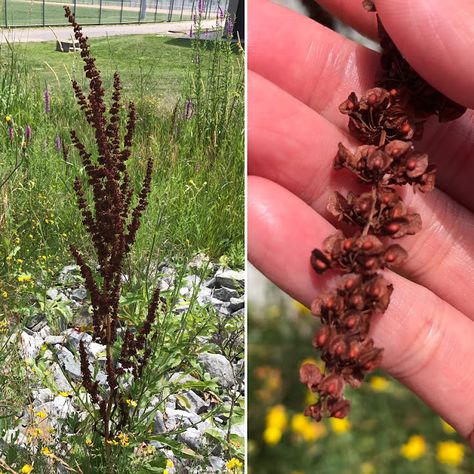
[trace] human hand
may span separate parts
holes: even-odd
[[[313,248],[321,247],[323,239],[334,231],[334,220],[325,209],[331,190],[346,191],[354,187],[354,178],[347,173],[333,171],[332,164],[339,142],[357,146],[347,133],[347,117],[339,113],[338,106],[353,90],[358,94],[373,86],[379,55],[352,42],[310,20],[266,0],[251,0],[248,13],[249,41],[248,103],[249,107],[248,134],[249,174],[248,199],[249,253],[251,262],[285,291],[307,306],[330,283],[334,275],[317,276],[308,261]],[[383,367],[414,391],[474,445],[474,304],[470,297],[474,290],[474,194],[471,189],[474,173],[474,112],[469,109],[463,117],[448,124],[438,124],[434,118],[426,123],[424,138],[415,148],[430,154],[430,160],[438,165],[437,189],[426,195],[405,190],[405,203],[421,215],[424,229],[414,236],[402,239],[410,257],[399,273],[388,272],[387,279],[395,285],[391,303],[385,314],[375,318],[371,333],[377,346],[385,348]],[[474,107],[474,4],[469,0],[461,0],[447,9],[442,1],[385,0],[376,2],[378,12],[386,29],[403,54],[416,70],[444,94],[468,107]],[[325,0],[320,3],[366,34],[375,37],[375,17],[362,9],[360,0]]]

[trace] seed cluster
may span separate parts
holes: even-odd
[[[70,9],[65,6],[65,15],[74,29],[74,35],[79,44],[86,77],[89,82],[89,93],[85,94],[76,80],[72,84],[76,99],[94,133],[96,152],[88,152],[73,129],[71,139],[82,160],[92,198],[88,199],[81,179],[76,178],[74,188],[83,223],[90,236],[95,249],[97,270],[93,272],[94,265],[88,264],[82,252],[72,245],[71,252],[79,266],[91,299],[94,339],[106,346],[106,361],[105,365],[108,389],[101,391],[91,372],[85,345],[81,342],[79,348],[83,385],[94,403],[98,404],[103,426],[102,434],[106,440],[111,440],[128,420],[129,410],[125,400],[129,398],[124,387],[130,384],[120,385],[118,379],[126,375],[139,378],[151,354],[151,344],[155,336],[152,329],[159,304],[159,291],[155,290],[146,319],[141,328],[135,333],[129,328],[119,337],[119,302],[122,290],[122,272],[124,261],[135,241],[141,218],[147,206],[153,168],[152,159],[148,160],[144,179],[134,205],[134,190],[131,185],[126,163],[130,156],[136,120],[135,104],[129,102],[125,131],[122,137],[120,123],[123,106],[121,100],[121,85],[119,75],[115,72],[111,105],[107,108],[101,76],[90,50],[88,42]],[[118,420],[113,427],[111,418],[115,415]],[[116,342],[120,348],[120,355],[116,354]]]
[[[429,115],[437,115],[440,122],[453,120],[464,114],[465,108],[446,97],[421,78],[405,60],[388,35],[377,16],[382,50],[382,67],[375,87],[368,90],[359,97],[353,91],[339,107],[340,111],[349,117],[349,132],[362,143],[353,152],[341,143],[333,163],[336,170],[346,169],[369,189],[359,194],[350,191],[346,197],[335,191],[329,198],[328,211],[350,231],[338,231],[324,240],[322,249],[313,249],[311,256],[311,266],[319,275],[331,269],[343,273],[335,289],[317,297],[311,305],[311,312],[321,321],[313,339],[313,346],[320,352],[325,370],[313,363],[305,363],[300,369],[300,381],[318,395],[318,401],[305,410],[305,414],[319,421],[324,417],[344,418],[350,412],[350,401],[344,398],[343,390],[346,384],[359,387],[365,375],[380,366],[384,349],[377,348],[369,334],[371,321],[375,315],[385,313],[394,288],[378,271],[400,267],[408,255],[402,246],[390,241],[420,232],[422,225],[421,216],[405,205],[399,191],[400,186],[407,185],[422,193],[431,191],[435,184],[435,166],[429,163],[427,154],[415,151],[413,141],[422,138],[424,122]],[[369,11],[376,11],[373,1],[365,0],[362,5]]]

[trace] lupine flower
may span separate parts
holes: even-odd
[[[56,135],[55,143],[55,147],[56,151],[60,152],[62,148],[61,147],[61,139],[59,135],[57,137]]]
[[[47,86],[44,92],[44,102],[45,112],[46,114],[50,113],[50,97],[49,92]]]
[[[13,142],[14,136],[14,131],[13,127],[9,126],[11,127],[8,127],[8,136],[11,142],[12,140]]]
[[[189,33],[189,37],[192,38],[193,36],[193,25],[191,24]]]
[[[185,110],[184,117],[186,120],[190,120],[193,116],[195,111],[194,106],[191,99],[187,99],[185,105]]]
[[[26,142],[29,142],[31,140],[32,132],[31,127],[28,125],[26,125],[25,130],[25,136]]]

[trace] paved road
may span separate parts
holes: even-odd
[[[118,25],[84,26],[84,30],[89,37],[98,37],[124,35],[147,34],[174,35],[185,34],[189,32],[193,21],[182,21],[180,22],[170,22],[128,25]],[[71,37],[72,29],[69,27],[58,27],[50,28],[47,27],[43,28],[24,28],[0,29],[0,44],[7,42],[36,42],[53,41],[57,39],[66,40]],[[206,20],[202,22],[202,28],[210,28],[215,26],[215,20]]]

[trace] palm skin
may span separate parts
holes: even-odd
[[[335,274],[316,275],[309,264],[311,249],[321,246],[323,239],[334,231],[334,221],[326,210],[327,197],[333,189],[344,192],[358,186],[350,173],[333,171],[332,163],[339,142],[354,146],[358,144],[347,134],[347,117],[339,114],[338,105],[353,91],[359,94],[373,85],[379,59],[378,54],[348,40],[310,20],[266,0],[251,0],[249,4],[248,145],[249,164],[248,205],[249,257],[253,264],[286,292],[308,306],[318,293],[334,281]],[[438,124],[435,118],[428,121],[423,140],[415,145],[418,151],[426,151],[438,167],[437,189],[426,195],[404,190],[404,201],[423,218],[423,231],[401,240],[410,257],[398,273],[387,272],[386,278],[395,285],[391,303],[385,314],[375,319],[371,333],[378,347],[385,347],[383,368],[408,386],[474,445],[474,303],[472,297],[474,284],[474,112],[470,109],[456,122]],[[403,54],[420,74],[446,95],[468,107],[474,108],[474,4],[469,0],[460,0],[448,10],[442,0],[381,0],[375,3],[385,27]],[[362,9],[360,0],[320,0],[322,5],[367,35],[375,37],[375,17]]]

